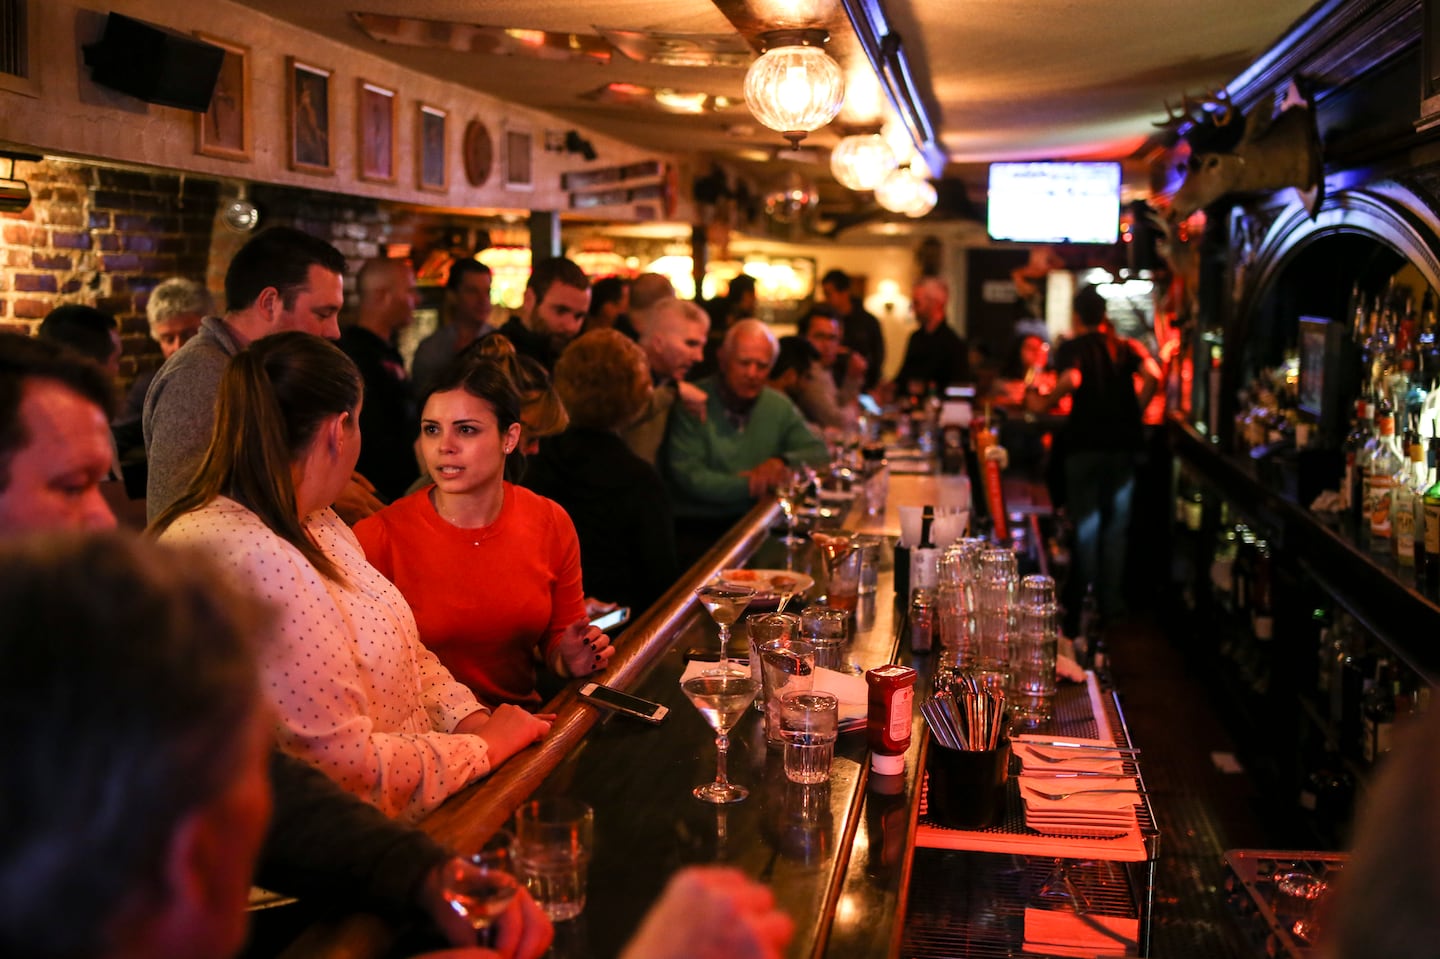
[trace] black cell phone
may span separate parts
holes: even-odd
[[[602,684],[591,682],[583,685],[579,690],[579,695],[595,705],[638,718],[653,724],[659,724],[668,714],[670,707],[627,694]]]
[[[630,619],[631,611],[630,607],[619,607],[608,612],[601,614],[590,620],[590,625],[594,626],[602,631],[606,631],[626,623]]]

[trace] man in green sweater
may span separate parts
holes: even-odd
[[[712,531],[723,530],[745,513],[757,499],[773,491],[788,466],[806,463],[819,466],[829,459],[824,440],[811,431],[790,399],[765,384],[777,353],[777,339],[764,322],[749,318],[733,325],[726,333],[718,354],[719,373],[696,383],[708,395],[704,419],[678,407],[671,418],[665,459],[677,518],[701,520]]]

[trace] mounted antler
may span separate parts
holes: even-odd
[[[1177,132],[1183,124],[1200,124],[1208,122],[1217,127],[1224,127],[1230,123],[1234,114],[1234,107],[1227,92],[1222,89],[1217,91],[1213,90],[1198,98],[1192,99],[1188,93],[1182,93],[1180,111],[1173,110],[1167,99],[1163,101],[1167,115],[1167,120],[1151,123],[1158,128]]]
[[[1167,120],[1158,122],[1151,122],[1154,127],[1167,130],[1177,131],[1182,124],[1196,121],[1194,113],[1196,106],[1187,93],[1182,92],[1181,107],[1178,112],[1173,110],[1167,99],[1163,101],[1167,115]]]
[[[1206,111],[1211,113],[1211,120],[1216,127],[1223,127],[1229,124],[1233,116],[1234,110],[1230,97],[1226,90],[1211,91],[1204,97],[1199,100],[1198,104],[1202,109],[1211,106],[1218,107],[1216,111]]]

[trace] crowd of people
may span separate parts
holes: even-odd
[[[90,711],[65,718],[68,734],[95,747],[45,757],[27,789],[1,869],[0,947],[26,955],[229,955],[238,945],[243,893],[253,877],[276,889],[426,917],[463,942],[435,888],[449,854],[409,825],[548,734],[545,689],[606,668],[619,642],[589,624],[593,609],[613,603],[644,609],[668,590],[690,559],[798,467],[828,462],[826,432],[854,430],[861,391],[887,392],[882,333],[838,270],[824,276],[824,297],[783,342],[755,314],[755,283],[743,275],[708,313],[655,274],[596,286],[567,258],[537,261],[518,312],[492,325],[489,271],[473,259],[456,262],[446,284],[450,321],[421,342],[408,371],[396,338],[415,319],[415,273],[403,260],[371,260],[357,269],[355,321],[339,329],[347,262],[331,245],[294,229],[272,228],[247,241],[228,266],[220,315],[197,283],[173,279],[153,290],[149,321],[165,361],[123,415],[114,414],[118,326],[92,307],[63,306],[42,323],[39,338],[0,334],[0,616],[26,625],[0,642],[5,707],[24,719],[21,749],[3,761],[28,763],[54,739],[51,698],[69,680]],[[1072,393],[1077,420],[1091,425],[1132,410],[1131,373],[1153,386],[1149,358],[1107,336],[1090,300],[1076,300],[1080,335],[1058,351],[1053,388],[1025,396],[1038,409]],[[81,820],[80,806],[45,801],[107,775],[92,751],[127,769],[146,751],[158,757],[136,780],[111,820],[86,822],[117,867],[96,872],[60,856],[41,864],[25,850]],[[789,929],[754,884],[724,872],[681,876],[671,900],[726,919],[735,955],[776,955]],[[1081,572],[1098,578],[1113,560],[1104,524],[1123,514],[1125,434],[1077,431],[1070,496],[1099,518]],[[915,287],[916,330],[895,381],[901,390],[941,388],[970,376],[965,344],[946,321],[947,287],[930,276]],[[115,526],[102,490],[127,427],[146,462],[147,537],[92,532]],[[102,904],[66,934],[91,940],[43,944],[28,911],[78,896]],[[537,956],[550,928],[523,896],[502,925],[501,953]],[[637,958],[683,954],[649,923],[631,950]],[[59,600],[64,582],[90,583],[85,604]],[[194,937],[188,952],[166,937]]]

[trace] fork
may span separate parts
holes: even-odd
[[[1113,794],[1127,793],[1136,794],[1140,793],[1139,785],[1127,788],[1107,788],[1079,789],[1057,793],[1043,791],[1026,783],[1025,788],[1036,795],[1048,800],[1057,801],[1063,800],[1075,795],[1108,793]]]
[[[1107,762],[1111,761],[1124,762],[1133,758],[1126,755],[1111,755],[1098,752],[1094,754],[1072,754],[1061,756],[1048,755],[1031,746],[1027,748],[1026,753],[1027,757],[1032,757],[1044,763],[1057,764],[1070,763],[1078,761]],[[1021,745],[1025,745],[1022,741]]]

